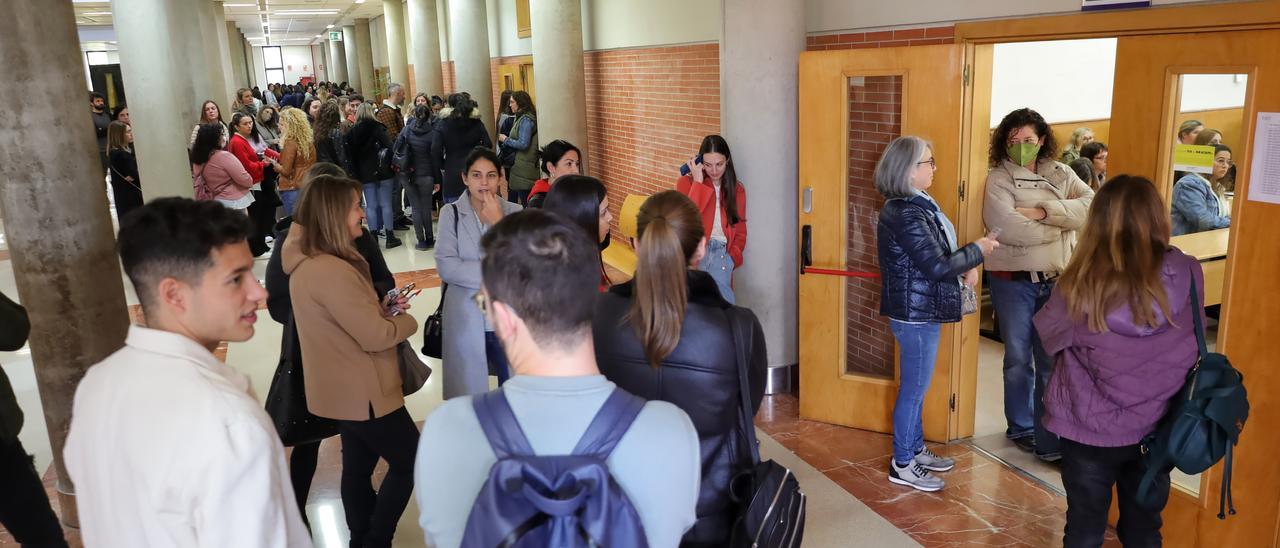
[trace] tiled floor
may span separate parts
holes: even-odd
[[[948,482],[945,490],[935,493],[926,493],[891,484],[886,480],[888,459],[892,451],[891,436],[799,419],[798,401],[793,395],[769,396],[757,419],[757,425],[781,444],[815,467],[925,547],[974,546],[1018,546],[1041,547],[1060,545],[1065,518],[1065,499],[1037,482],[973,450],[965,443],[934,447],[935,452],[957,459],[957,468],[941,476]],[[1107,546],[1119,546],[1113,535],[1109,535]]]

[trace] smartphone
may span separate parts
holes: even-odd
[[[387,292],[387,297],[394,299],[401,295],[406,294],[411,291],[416,287],[416,282],[408,282],[404,287],[400,288],[393,288]]]
[[[687,164],[681,164],[680,169],[680,176],[687,176],[691,174],[691,172]],[[702,153],[696,156],[694,161],[696,165],[701,165],[703,161]]]

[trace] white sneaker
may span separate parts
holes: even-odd
[[[888,479],[892,483],[909,486],[918,490],[928,492],[939,491],[945,487],[945,482],[939,478],[933,476],[913,459],[905,467],[900,467],[891,459],[891,465]]]
[[[955,462],[953,459],[940,456],[925,447],[920,452],[915,455],[914,459],[923,469],[935,472],[947,472],[954,468]]]

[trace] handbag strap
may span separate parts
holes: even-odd
[[[761,459],[759,454],[758,441],[752,419],[754,415],[750,401],[750,395],[747,368],[747,354],[744,350],[744,339],[742,335],[738,319],[731,307],[724,311],[729,324],[733,340],[737,364],[740,398],[740,413],[743,431],[748,443],[753,465],[759,463]]]
[[[1190,298],[1191,298],[1193,318],[1200,356],[1202,359],[1207,357],[1209,353],[1207,346],[1205,332],[1201,316],[1204,312],[1199,300],[1198,289],[1193,269],[1191,269]]]

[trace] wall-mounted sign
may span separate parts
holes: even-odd
[[[1194,145],[1176,144],[1174,151],[1174,171],[1192,172],[1206,174],[1212,173],[1214,164],[1215,148],[1211,145]]]
[[[1253,146],[1251,151],[1252,157],[1250,165],[1248,200],[1280,205],[1280,113],[1272,112],[1258,112]]]
[[[1151,5],[1150,0],[1082,0],[1082,11],[1089,11],[1109,9],[1121,9],[1147,7]]]
[[[337,42],[342,40],[342,32],[338,31],[329,31],[329,40]]]

